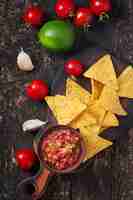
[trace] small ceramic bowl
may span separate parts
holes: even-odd
[[[71,173],[71,172],[76,170],[79,167],[85,156],[85,147],[84,142],[81,136],[79,131],[69,127],[60,125],[59,125],[51,127],[49,125],[46,129],[45,127],[40,130],[35,139],[33,143],[34,149],[40,161],[40,168],[39,173],[35,176],[24,180],[18,185],[17,189],[17,193],[18,195],[21,191],[21,195],[23,192],[24,198],[28,197],[30,198],[31,196],[33,200],[39,199],[46,190],[48,183],[50,179],[53,175],[60,174]],[[49,166],[48,163],[45,162],[44,157],[42,150],[42,144],[45,138],[46,137],[54,131],[56,130],[58,131],[63,130],[67,130],[69,129],[72,133],[77,134],[78,134],[80,138],[80,154],[79,158],[75,164],[71,167],[68,168],[64,170],[57,170]],[[29,187],[30,189],[28,190],[27,188]]]

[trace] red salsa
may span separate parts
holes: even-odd
[[[81,140],[79,135],[74,132],[70,129],[59,129],[61,130],[56,130],[49,134],[44,140],[42,146],[42,150],[44,157],[45,162],[51,167],[57,170],[64,170],[68,168],[72,167],[76,164],[79,159],[81,152]]]

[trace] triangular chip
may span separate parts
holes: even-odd
[[[101,83],[93,79],[91,79],[92,95],[91,96],[92,100],[97,100],[100,96],[104,85]]]
[[[106,55],[104,56],[100,59],[85,72],[84,75],[85,77],[93,79],[100,82],[105,85],[111,85],[109,86],[117,90],[118,90],[118,86],[117,79],[116,75],[110,55]]]
[[[91,103],[91,95],[87,90],[82,87],[77,83],[71,79],[68,78],[66,84],[66,96],[69,96],[76,97],[83,103],[87,105]]]
[[[127,83],[131,77],[133,79],[132,75],[133,77],[133,68],[130,66],[128,66],[120,75],[118,78],[118,84],[121,85],[122,83],[122,85]]]
[[[85,105],[79,101],[79,99],[73,97],[69,97],[58,95],[54,96],[49,96],[45,98],[46,101],[51,110],[52,110],[53,114],[58,122],[59,124],[66,125],[68,124],[74,119],[81,113],[86,109],[86,105]]]
[[[120,97],[122,97],[133,98],[133,68],[130,66],[126,68],[121,74],[118,79],[119,89],[119,93],[118,93]]]
[[[92,115],[94,118],[95,116],[96,121],[97,119],[97,124],[100,126],[102,126],[102,124],[106,111],[99,103],[98,101],[94,101],[94,103],[87,107],[86,111]]]
[[[88,127],[86,128],[81,127],[80,132],[81,135],[85,143],[86,151],[86,156],[84,160],[86,161],[87,160],[93,157],[98,153],[111,146],[112,144],[113,143],[109,141],[102,138],[98,136],[98,134],[93,132],[94,130]]]
[[[128,114],[126,112],[123,108],[120,103],[119,97],[116,91],[112,88],[108,86],[105,86],[99,99],[99,104],[107,111],[109,111],[113,113],[113,114],[122,115],[124,116]]]
[[[105,116],[102,124],[102,127],[108,127],[106,128],[113,127],[119,126],[119,121],[116,116],[112,113],[108,111]]]
[[[87,110],[84,111],[75,119],[68,125],[74,128],[77,128],[89,126],[93,126],[97,124],[96,119],[89,113],[85,111]]]
[[[101,127],[100,131],[99,135],[100,134],[104,131],[110,128],[108,127]]]
[[[107,114],[106,112],[102,125],[102,127],[100,129],[100,133],[101,133],[106,130],[112,127],[116,127],[119,126],[119,121],[116,116],[112,113],[108,111],[107,110]]]

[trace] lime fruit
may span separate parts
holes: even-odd
[[[60,20],[52,20],[54,21],[50,21],[44,24],[38,33],[39,42],[46,48],[52,51],[57,52],[63,52],[71,50],[74,44],[75,38],[75,33],[73,25],[71,23],[62,21]]]

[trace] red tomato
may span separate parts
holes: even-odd
[[[57,0],[56,4],[55,5],[55,11],[58,17],[62,18],[66,18],[72,15],[73,14],[75,9],[75,5],[73,0]]]
[[[110,0],[90,0],[90,7],[93,13],[98,16],[102,15],[102,14],[110,11],[111,9],[111,5]]]
[[[79,60],[75,59],[71,59],[67,62],[66,63],[64,68],[66,73],[70,75],[76,76],[77,77],[81,75],[84,69],[83,65],[81,64]]]
[[[23,18],[24,22],[31,25],[36,26],[40,25],[43,21],[44,17],[44,12],[40,6],[37,6],[33,5],[28,7],[27,7],[22,18]]]
[[[31,98],[32,100],[39,101],[43,100],[48,94],[48,87],[46,83],[44,81],[40,80],[33,80],[31,83],[26,86],[26,92],[27,96]]]
[[[36,162],[37,160],[37,158],[33,150],[28,148],[21,148],[23,149],[19,149],[16,151],[15,158],[16,156],[16,161],[19,167],[24,170],[30,170]]]
[[[82,7],[78,9],[76,15],[74,19],[74,24],[78,27],[82,26],[89,25],[92,23],[93,17],[92,11],[88,8],[86,8]]]

